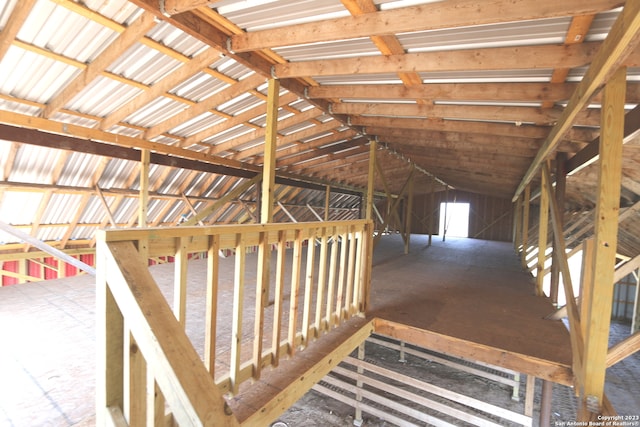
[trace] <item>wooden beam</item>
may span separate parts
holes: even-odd
[[[607,350],[606,367],[608,368],[623,360],[637,352],[640,351],[640,332],[635,332],[634,334],[611,347]]]
[[[573,68],[587,65],[592,62],[600,44],[596,41],[582,44],[566,46],[560,45],[551,45],[504,47],[447,51],[443,52],[426,52],[384,56],[366,56],[354,58],[303,61],[278,64],[273,66],[275,76],[281,79],[341,75],[353,75],[407,72],[431,72],[497,70],[512,70],[560,67],[565,68]]]
[[[201,7],[208,7],[220,1],[221,0],[165,0],[159,3],[163,6],[163,13],[170,15],[172,15],[195,9]]]
[[[4,58],[9,48],[12,44],[25,21],[29,15],[36,1],[37,0],[25,0],[18,3],[16,3],[0,35],[0,61]]]
[[[541,193],[539,215],[538,248],[537,270],[536,277],[536,296],[543,296],[544,294],[543,284],[544,284],[547,241],[549,214],[549,198],[554,196],[547,192],[546,180],[547,178],[546,174],[542,174],[541,181]]]
[[[283,27],[259,31],[245,32],[232,36],[232,50],[242,52],[289,45],[293,42],[300,44],[376,36],[383,36],[406,32],[411,32],[525,20],[530,20],[571,15],[594,14],[617,7],[619,2],[608,0],[588,3],[574,0],[559,3],[552,0],[522,0],[511,2],[506,0],[489,2],[480,4],[472,0],[459,0],[451,2],[430,4],[362,14],[356,16]]]
[[[252,186],[257,183],[262,179],[262,174],[259,174],[251,179],[237,186],[231,191],[227,193],[210,206],[205,209],[201,210],[198,214],[181,224],[183,226],[187,226],[192,225],[199,221],[203,220],[213,212],[225,204],[230,202],[238,197]]]
[[[513,201],[523,191],[525,186],[529,183],[543,163],[553,152],[566,132],[571,128],[577,115],[588,103],[592,97],[624,63],[627,57],[635,50],[640,38],[640,2],[625,3],[625,7],[616,20],[607,37],[592,60],[589,68],[568,103],[558,123],[553,129],[523,178],[514,195]],[[558,65],[554,67],[568,68],[562,65]]]
[[[431,331],[416,328],[382,319],[376,318],[374,322],[375,332],[431,350],[462,358],[475,360],[505,368],[569,386],[573,386],[573,375],[571,371],[571,367],[523,354],[496,348]]]
[[[624,112],[626,73],[626,67],[617,70],[605,88],[601,132],[598,189],[598,197],[595,216],[595,251],[593,259],[593,278],[590,284],[590,300],[583,300],[582,304],[587,304],[586,330],[583,372],[584,387],[579,418],[583,420],[591,419],[593,413],[601,413],[603,404],[604,386],[613,290],[613,280],[617,243],[617,236],[621,181],[622,144],[624,136]],[[640,1],[636,6],[640,7]]]

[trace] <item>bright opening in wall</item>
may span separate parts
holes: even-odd
[[[442,202],[440,208],[440,216],[439,235],[443,236],[462,237],[468,237],[469,219],[469,213],[470,207],[469,203],[450,203]]]

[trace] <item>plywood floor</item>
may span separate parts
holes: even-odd
[[[519,260],[510,243],[456,238],[447,238],[445,242],[436,235],[430,248],[426,236],[412,236],[412,251],[407,255],[402,255],[402,240],[394,236],[377,249],[374,258],[371,316],[480,344],[541,359],[568,366],[572,362],[569,333],[561,321],[552,321],[543,318],[554,311],[549,299],[534,296],[534,279],[521,268]]]
[[[413,236],[410,255],[404,255],[400,236],[386,236],[374,252],[372,310],[369,315],[497,348],[564,363],[570,360],[569,337],[562,323],[542,319],[551,311],[551,305],[544,299],[533,296],[531,279],[521,269],[510,244],[451,238],[444,242],[434,238],[432,247],[426,248],[426,236]],[[94,415],[95,357],[95,295],[92,277],[84,276],[73,278],[0,288],[0,425],[18,426],[37,425],[92,425]],[[191,307],[204,297],[204,261],[190,264],[187,328],[199,332],[204,321]],[[171,265],[155,266],[154,275],[159,278],[166,296],[171,301]],[[201,338],[193,338],[197,350],[202,354]]]

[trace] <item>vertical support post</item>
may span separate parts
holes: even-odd
[[[535,389],[536,377],[532,375],[528,374],[527,376],[526,383],[525,400],[525,404],[524,415],[531,417],[533,416],[534,408]]]
[[[599,161],[598,188],[595,217],[595,242],[590,300],[583,300],[582,303],[587,305],[587,318],[583,320],[587,328],[583,365],[584,390],[581,394],[581,405],[578,418],[582,421],[592,420],[602,412],[611,311],[612,307],[613,281],[617,243],[618,222],[621,186],[622,148],[624,133],[624,109],[626,85],[626,67],[621,67],[608,82],[604,90],[601,114],[601,130],[599,148],[600,157]]]
[[[538,254],[536,280],[536,296],[543,296],[544,292],[543,288],[547,241],[549,210],[549,198],[551,195],[547,193],[547,175],[543,173],[541,179],[542,179],[540,201],[539,227],[538,240]]]
[[[356,384],[357,389],[356,394],[355,415],[353,423],[356,426],[361,426],[363,423],[362,413],[362,409],[360,403],[362,400],[362,396],[361,392],[363,385],[362,377],[364,373],[364,368],[360,365],[358,365],[357,370],[357,375],[358,373]],[[365,356],[365,344],[364,342],[358,346],[358,359],[362,361]]]
[[[279,89],[280,85],[278,79],[269,79],[268,91],[264,157],[262,185],[261,200],[260,222],[264,224],[272,222],[275,179],[276,149],[277,141],[277,131],[278,109]]]
[[[140,177],[140,192],[139,197],[138,220],[139,227],[147,227],[148,210],[149,188],[150,155],[150,151],[144,148],[141,152]]]
[[[432,175],[431,185],[430,202],[430,212],[428,216],[428,221],[429,221],[428,225],[429,227],[428,231],[429,233],[428,246],[431,246],[432,242],[433,229],[433,225],[434,219],[433,214],[435,211],[435,194],[436,182],[435,177],[436,176]]]
[[[527,256],[528,237],[529,229],[530,199],[530,185],[527,185],[525,189],[523,201],[522,233],[522,244],[521,261],[523,269],[527,269],[527,264],[526,260]]]
[[[329,221],[330,205],[331,189],[330,185],[326,187],[325,200],[324,221]]]
[[[264,224],[273,222],[276,153],[277,137],[278,104],[280,85],[278,79],[269,79],[268,86],[267,112],[262,186],[261,199],[260,222]],[[254,332],[253,353],[253,379],[259,379],[261,374],[262,354],[262,343],[264,323],[264,309],[268,305],[270,280],[270,249],[268,233],[264,232],[260,234],[258,253]]]
[[[515,203],[514,221],[513,242],[514,246],[514,250],[518,253],[519,251],[519,247],[521,242],[522,220],[522,200],[523,196],[521,193],[518,197]]]
[[[443,230],[442,241],[444,242],[446,238],[447,226],[447,213],[448,203],[449,189],[448,184],[445,188],[445,200],[444,215]]]
[[[553,383],[547,380],[543,380],[542,387],[541,401],[540,410],[540,416],[539,427],[550,427],[551,409],[552,397]]]
[[[412,218],[413,203],[414,195],[415,165],[412,164],[412,169],[409,183],[407,199],[408,197],[407,204],[405,215],[405,230],[406,236],[404,248],[404,253],[409,254],[411,232]]]
[[[108,286],[106,277],[107,265],[105,252],[108,250],[104,242],[99,241],[96,256],[97,269],[96,278],[96,351],[97,355],[96,368],[96,425],[102,426],[107,424],[109,407],[116,407],[124,411],[124,386],[123,382],[124,374],[124,320],[119,308]]]
[[[555,195],[556,203],[561,214],[558,226],[562,231],[564,228],[564,221],[563,214],[565,210],[566,176],[566,163],[567,155],[563,152],[558,152],[556,158],[556,180]],[[553,305],[557,307],[558,301],[560,274],[560,269],[558,255],[556,246],[554,241],[553,246],[551,271],[550,284],[550,298]]]
[[[372,220],[373,216],[373,199],[374,189],[375,169],[376,157],[377,143],[375,139],[370,140],[370,144],[369,161],[368,169],[367,192],[366,197],[365,220]]]

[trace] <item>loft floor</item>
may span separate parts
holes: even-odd
[[[413,235],[411,242],[411,249],[408,255],[403,255],[403,243],[399,236],[387,236],[385,244],[375,249],[370,317],[377,318],[376,330],[425,347],[506,367],[564,384],[571,384],[571,353],[569,333],[562,322],[544,319],[554,310],[549,299],[534,296],[534,286],[531,276],[521,268],[520,263],[510,243],[448,237],[445,241],[435,235],[429,248],[427,237]]]

